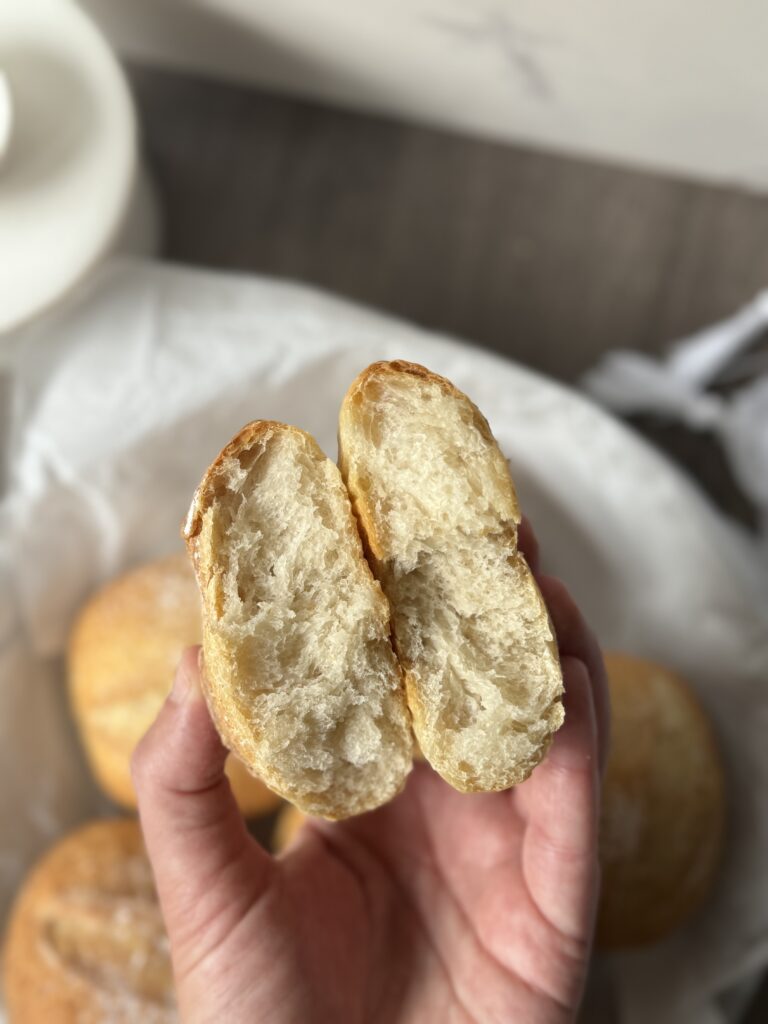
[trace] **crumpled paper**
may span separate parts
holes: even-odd
[[[655,359],[639,352],[617,351],[609,354],[582,379],[585,389],[604,405],[622,414],[656,413],[694,429],[711,431],[720,439],[739,485],[760,511],[764,552],[768,559],[768,358],[763,358],[760,369],[724,396],[706,390],[733,373],[740,363],[746,370],[749,351],[756,341],[768,335],[768,293],[766,289],[733,316],[674,344],[665,358]]]
[[[177,547],[179,526],[204,467],[242,424],[255,417],[283,419],[311,431],[333,457],[338,404],[354,374],[376,358],[411,358],[449,376],[482,407],[511,462],[523,506],[537,527],[547,570],[564,576],[606,645],[657,658],[687,675],[714,716],[727,761],[731,810],[726,864],[715,896],[698,920],[660,947],[608,959],[622,1024],[712,1024],[729,1019],[720,1008],[719,994],[768,964],[768,803],[768,753],[764,739],[768,722],[768,622],[764,586],[747,537],[728,527],[687,478],[626,429],[577,394],[480,350],[468,348],[302,287],[263,279],[182,270],[151,263],[115,262],[102,269],[69,305],[11,338],[0,352],[0,488],[0,708],[0,915],[32,860],[64,830],[108,808],[89,778],[66,707],[63,655],[73,619],[86,596],[116,572]]]

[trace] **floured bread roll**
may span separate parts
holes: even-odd
[[[200,596],[186,552],[182,552],[138,567],[106,585],[91,598],[78,617],[70,641],[68,662],[69,690],[73,713],[93,772],[107,795],[129,810],[137,807],[130,771],[131,754],[156,717],[170,689],[182,648],[200,642],[202,634]],[[247,817],[271,812],[281,801],[260,780],[255,778],[232,756],[227,762],[227,773],[240,808]]]
[[[306,432],[274,422],[258,421],[246,426],[223,450],[206,473],[194,498],[184,531],[203,596],[206,699],[224,742],[274,789],[309,814],[341,819],[382,805],[399,791],[412,764],[412,736],[399,669],[389,640],[389,607],[365,560],[349,501],[338,470]]]
[[[138,823],[131,820],[108,820],[87,825],[59,842],[34,868],[19,893],[10,919],[4,959],[4,991],[10,1024],[165,1024],[177,1020],[168,943]]]
[[[553,733],[563,721],[561,672],[555,639],[544,602],[526,562],[517,549],[518,504],[508,467],[483,416],[467,397],[446,380],[417,365],[399,362],[373,364],[353,382],[343,402],[339,426],[340,469],[352,500],[370,561],[392,607],[396,651],[405,675],[407,697],[418,742],[428,762],[454,787],[464,792],[502,790],[525,779],[545,754]]]
[[[724,837],[725,789],[721,761],[709,721],[690,688],[675,674],[652,662],[622,654],[606,654],[605,660],[609,678],[612,709],[612,738],[603,791],[600,839],[602,886],[597,929],[597,942],[608,949],[657,941],[685,921],[708,896],[716,876]]]

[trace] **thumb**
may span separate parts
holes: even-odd
[[[214,949],[270,883],[273,861],[248,833],[224,771],[227,752],[216,731],[203,698],[200,683],[199,648],[188,648],[182,655],[171,692],[157,718],[133,754],[132,771],[142,828],[170,941],[175,971],[182,972],[184,963],[197,961]]]

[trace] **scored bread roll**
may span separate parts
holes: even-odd
[[[177,1020],[169,947],[139,826],[133,820],[107,820],[89,824],[61,840],[32,870],[16,899],[8,928],[4,959],[4,993],[10,1024],[131,1024],[135,1021],[162,1024]]]
[[[133,810],[137,805],[130,772],[130,759],[136,745],[154,721],[170,689],[176,666],[184,647],[201,642],[202,632],[200,595],[186,552],[181,552],[139,567],[117,578],[96,593],[80,613],[71,636],[68,655],[69,692],[72,710],[91,767],[104,792],[120,805]],[[280,799],[233,757],[228,758],[227,773],[240,808],[246,816],[268,813],[278,806]]]
[[[561,670],[554,635],[543,599],[517,544],[518,505],[508,466],[483,416],[470,400],[448,381],[413,363],[374,363],[354,380],[342,404],[339,425],[340,469],[352,501],[372,567],[391,603],[395,647],[405,674],[407,696],[416,736],[426,759],[451,785],[462,791],[501,790],[524,780],[544,755],[563,718]]]
[[[614,652],[605,655],[612,706],[611,747],[603,788],[600,839],[602,887],[597,926],[597,943],[604,948],[617,948],[655,942],[683,923],[704,902],[716,878],[723,842],[725,822],[725,787],[721,760],[710,723],[692,691],[676,674],[650,661]]]
[[[184,531],[197,574],[204,605],[204,685],[209,706],[224,742],[274,789],[309,814],[340,819],[385,803],[401,789],[412,762],[412,737],[399,669],[389,641],[389,608],[365,560],[347,495],[338,470],[306,432],[274,422],[259,421],[247,425],[223,450],[206,473],[194,497]]]

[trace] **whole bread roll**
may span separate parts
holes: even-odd
[[[275,422],[261,420],[247,425],[223,450],[206,473],[194,497],[184,530],[203,598],[206,699],[224,742],[275,790],[309,814],[335,819],[367,811],[391,799],[402,787],[412,764],[412,736],[399,669],[389,640],[389,607],[365,560],[347,495],[338,470],[307,433]]]
[[[107,820],[90,824],[61,840],[34,868],[17,897],[9,923],[4,960],[4,991],[10,1024],[164,1024],[177,1020],[169,948],[138,824],[132,820]]]
[[[200,597],[187,555],[183,551],[133,570],[110,583],[93,596],[78,616],[69,644],[68,671],[71,707],[91,767],[104,792],[124,808],[135,809],[136,801],[130,773],[130,759],[134,749],[156,717],[170,689],[182,648],[201,642],[202,631]],[[268,813],[279,804],[279,798],[232,756],[226,767],[237,801],[246,816]]]
[[[721,760],[710,723],[690,688],[679,676],[651,661],[611,652],[605,658],[610,684],[612,711],[611,749],[604,783],[600,838],[602,885],[596,939],[603,948],[628,947],[657,941],[683,923],[704,902],[715,880],[723,842],[725,822],[725,786]]]
[[[392,606],[394,644],[405,675],[407,697],[417,740],[426,759],[452,786],[464,792],[502,790],[524,780],[543,757],[563,719],[561,671],[554,634],[543,599],[516,541],[520,512],[509,469],[484,417],[466,396],[446,380],[417,365],[398,361],[372,364],[352,383],[341,408],[339,427],[340,469],[352,501],[372,568]]]

